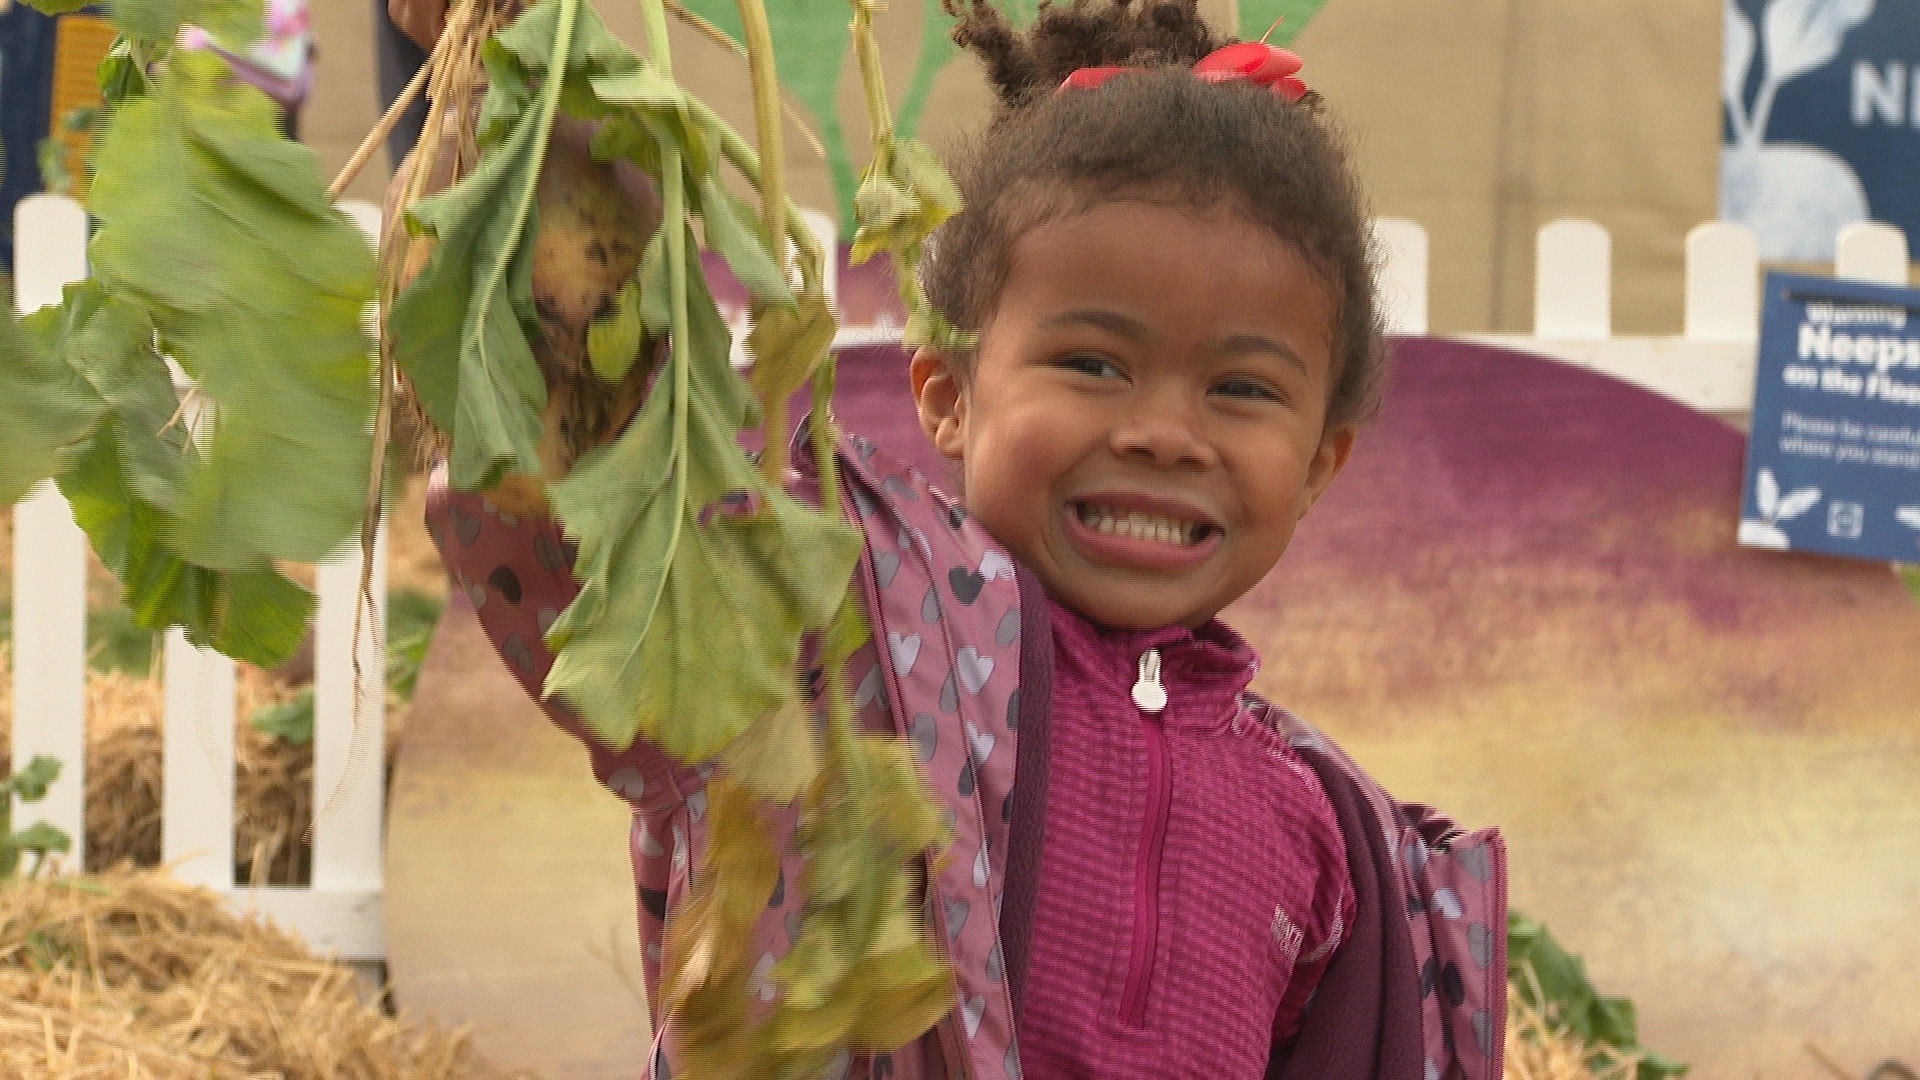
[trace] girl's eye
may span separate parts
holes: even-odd
[[[1255,400],[1282,401],[1282,396],[1273,388],[1261,382],[1245,379],[1229,379],[1216,384],[1213,388],[1214,392],[1233,397]]]
[[[1101,378],[1122,377],[1124,373],[1110,360],[1102,356],[1090,354],[1074,354],[1063,357],[1059,362],[1060,366],[1079,373]]]

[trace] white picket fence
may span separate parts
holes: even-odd
[[[165,635],[163,672],[165,690],[162,857],[178,878],[228,895],[237,908],[255,910],[302,937],[312,946],[350,960],[385,956],[381,909],[384,790],[384,661],[375,632],[385,607],[384,534],[376,543],[373,617],[363,621],[359,651],[363,672],[358,730],[354,721],[354,621],[361,557],[357,540],[317,568],[314,807],[311,887],[248,887],[234,882],[235,679],[233,662],[216,652],[194,648],[177,629]],[[55,485],[43,483],[16,506],[13,597],[14,763],[47,754],[62,763],[62,774],[42,802],[14,805],[17,826],[44,820],[74,840],[67,867],[82,865],[83,848],[85,621],[86,541]],[[43,195],[26,198],[16,207],[16,309],[22,314],[59,301],[62,287],[85,276],[86,215],[72,199]],[[378,208],[364,202],[344,205],[370,238],[377,234]]]
[[[1745,411],[1752,403],[1760,305],[1760,266],[1757,241],[1746,227],[1720,221],[1694,227],[1686,241],[1684,329],[1680,336],[1613,336],[1611,314],[1611,239],[1604,227],[1588,221],[1562,220],[1543,226],[1536,236],[1535,327],[1532,335],[1471,335],[1473,339],[1541,354],[1604,373],[1666,395],[1696,409],[1719,413]],[[1412,221],[1384,218],[1375,222],[1376,241],[1386,255],[1381,282],[1388,327],[1392,333],[1419,335],[1428,333],[1429,251],[1425,228]],[[1898,229],[1882,224],[1858,224],[1843,229],[1837,236],[1836,277],[1905,286],[1909,270],[1908,240]]]
[[[164,661],[165,696],[163,854],[180,878],[216,889],[344,958],[372,959],[384,956],[381,910],[384,748],[377,720],[354,727],[352,651],[359,554],[355,543],[319,568],[317,636],[313,885],[301,888],[237,886],[233,879],[234,677],[231,660],[190,646],[177,631],[167,634]],[[1550,356],[1646,386],[1702,411],[1739,412],[1751,404],[1759,305],[1758,247],[1747,229],[1723,223],[1702,224],[1687,237],[1685,332],[1675,337],[1614,337],[1611,329],[1610,240],[1603,227],[1587,222],[1561,220],[1539,230],[1534,334],[1474,338]],[[63,762],[64,772],[45,801],[16,806],[17,822],[48,821],[75,838],[72,866],[81,860],[85,641],[85,542],[57,490],[45,483],[16,508],[14,592],[15,762],[45,753]],[[85,218],[78,206],[65,198],[35,195],[16,209],[17,306],[22,313],[59,300],[60,287],[85,275]],[[1379,219],[1375,236],[1385,255],[1381,281],[1389,330],[1418,336],[1428,331],[1429,263],[1427,234],[1414,221]],[[1840,233],[1837,275],[1898,284],[1907,281],[1908,249],[1898,229],[1860,224]],[[361,716],[384,716],[383,662],[368,626],[359,641],[366,679]],[[841,333],[842,346],[897,340],[897,329],[852,329]],[[370,236],[377,234],[378,209],[360,202],[347,208]],[[384,558],[376,557],[375,597],[384,609]],[[831,223],[816,215],[809,223],[831,241]]]

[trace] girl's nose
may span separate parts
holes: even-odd
[[[1208,466],[1218,462],[1218,455],[1193,406],[1171,394],[1157,394],[1142,399],[1118,421],[1111,434],[1111,445],[1118,456],[1162,467],[1186,465]]]

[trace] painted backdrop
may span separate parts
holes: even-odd
[[[850,50],[848,10],[844,4],[807,0],[767,0],[781,83],[808,116],[822,144],[833,200],[843,222],[849,220],[858,173],[866,158],[864,132],[847,128],[864,123],[864,113],[843,107],[842,86],[856,64]],[[917,134],[941,83],[941,75],[962,53],[949,39],[953,20],[942,13],[940,0],[902,0],[886,20],[898,27],[907,9],[919,8],[918,38],[907,53],[896,41],[885,57],[896,100],[896,126],[906,134]],[[1242,37],[1258,37],[1279,22],[1270,40],[1284,44],[1298,34],[1326,0],[1231,0],[1206,4],[1217,25],[1239,25]],[[740,39],[741,29],[735,0],[686,0],[684,5]],[[1037,14],[1038,0],[996,0],[994,5],[1021,23],[1030,22]]]

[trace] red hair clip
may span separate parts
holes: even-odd
[[[1298,102],[1307,94],[1307,87],[1297,74],[1304,64],[1303,59],[1291,51],[1259,42],[1243,42],[1224,46],[1198,61],[1193,67],[1195,77],[1207,82],[1248,81],[1268,89],[1289,102]],[[1117,75],[1144,69],[1123,67],[1088,67],[1073,71],[1056,90],[1056,94],[1072,89],[1086,90],[1096,88]]]
[[[1270,90],[1290,102],[1299,102],[1308,89],[1296,74],[1304,65],[1303,59],[1291,51],[1261,42],[1243,42],[1224,46],[1198,61],[1193,68],[1196,77],[1209,82],[1245,80]]]

